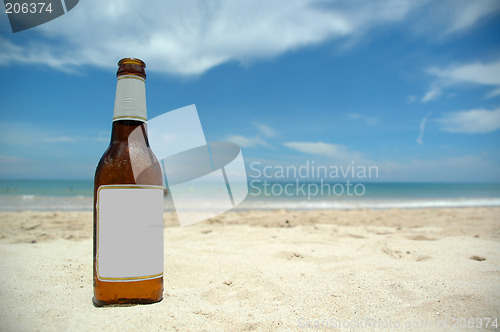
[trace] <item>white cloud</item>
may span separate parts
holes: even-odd
[[[277,136],[277,132],[273,128],[266,124],[260,123],[255,122],[254,125],[257,129],[258,133],[254,136],[232,135],[226,136],[224,140],[227,141],[232,142],[241,146],[242,147],[250,148],[254,148],[260,146],[268,147],[272,147],[266,140],[261,137],[262,136],[268,139]]]
[[[428,69],[430,73],[437,76],[452,81],[449,83],[460,82],[474,83],[476,84],[500,86],[500,60],[485,64],[480,62],[458,65],[443,69],[437,68]]]
[[[40,148],[52,149],[53,144],[62,143],[76,143],[80,144],[86,142],[102,142],[109,141],[110,137],[110,133],[102,132],[97,133],[93,136],[86,136],[80,135],[76,132],[72,135],[68,134],[68,130],[63,131],[57,128],[50,128],[41,126],[37,124],[20,122],[4,122],[0,124],[0,148],[12,147],[33,148]],[[94,130],[85,129],[85,135],[90,131]]]
[[[122,57],[131,56],[142,58],[151,70],[180,75],[197,75],[226,62],[235,61],[242,63],[275,56],[303,47],[317,44],[337,38],[356,40],[359,35],[373,31],[373,27],[403,21],[416,11],[424,13],[416,22],[408,22],[413,26],[428,26],[430,19],[444,23],[449,31],[463,30],[497,8],[497,1],[479,0],[477,5],[468,4],[470,1],[461,1],[458,5],[452,1],[445,2],[448,15],[429,17],[438,2],[411,0],[353,0],[348,2],[309,0],[251,0],[246,1],[220,0],[148,1],[146,5],[140,1],[128,0],[80,1],[77,7],[61,17],[35,28],[25,35],[28,42],[19,42],[14,38],[0,38],[0,64],[24,63],[43,64],[62,70],[73,71],[80,66],[88,65],[115,69],[117,61]]]
[[[95,170],[95,164],[102,153],[106,147],[107,143],[97,143],[102,140],[109,142],[109,133],[106,139],[97,131],[87,127],[80,130],[73,128],[74,137],[68,130],[62,130],[56,126],[42,126],[38,124],[18,122],[0,122],[0,150],[2,154],[0,158],[0,177],[9,178],[91,178]],[[95,156],[89,161],[85,160],[89,154]],[[92,132],[96,132],[96,136],[89,136]]]
[[[255,123],[255,125],[260,133],[264,136],[267,137],[275,137],[277,134],[277,132],[271,127],[265,124],[259,123]]]
[[[98,141],[102,142],[105,141],[109,141],[109,137],[95,136],[97,137],[79,136],[52,136],[44,138],[43,137],[43,141],[50,143],[70,143],[86,141]]]
[[[437,100],[442,94],[442,92],[440,88],[438,87],[433,87],[423,96],[421,101],[424,103],[431,101]]]
[[[18,164],[25,161],[23,160],[25,159],[16,156],[6,155],[0,155],[0,165],[4,166],[7,165]]]
[[[445,34],[449,34],[464,30],[476,24],[481,18],[497,11],[500,7],[500,2],[496,0],[476,0],[472,1],[468,0],[453,0],[448,2],[446,8],[448,16],[451,10],[451,21],[448,28],[445,32]],[[453,3],[453,7],[449,5]]]
[[[476,27],[479,23],[483,22],[500,10],[500,2],[496,0],[450,0],[428,1],[424,0],[417,3],[421,6],[412,12],[414,18],[417,24],[410,24],[413,22],[408,22],[411,27],[413,32],[415,32],[419,35],[429,36],[440,41],[457,37]]]
[[[319,141],[320,142],[285,142],[284,145],[289,148],[303,153],[310,154],[327,157],[331,159],[336,161],[349,162],[353,160],[359,162],[363,162],[364,160],[360,154],[356,152],[351,151],[346,147],[342,145],[327,143]]]
[[[410,104],[416,101],[417,99],[417,97],[413,95],[409,95],[411,96],[408,96],[407,101],[408,104]]]
[[[347,113],[348,117],[352,119],[359,119],[363,121],[368,125],[374,125],[380,121],[376,118],[358,114],[356,113]]]
[[[259,146],[264,146],[269,147],[269,144],[267,143],[259,137],[250,137],[239,135],[230,135],[225,138],[225,141],[228,141],[237,144],[242,147],[249,148],[253,148]]]
[[[50,143],[71,143],[80,140],[78,137],[60,136],[56,136],[58,137],[48,137],[43,140]]]
[[[473,84],[477,85],[490,86],[494,88],[486,97],[491,98],[500,95],[500,60],[498,60],[493,62],[487,63],[476,62],[451,66],[447,68],[431,68],[427,71],[438,78],[432,85],[431,88],[422,99],[423,102],[437,99],[442,93],[441,89],[460,84]]]
[[[426,124],[428,118],[431,114],[432,113],[428,113],[427,115],[422,118],[420,125],[420,130],[419,135],[416,141],[417,141],[418,144],[423,145],[423,138],[425,130]]]
[[[3,50],[0,59],[4,63],[40,63],[61,69],[82,65],[92,65],[116,69],[116,63],[121,57],[132,56],[142,58],[152,70],[176,74],[200,74],[213,67],[229,61],[245,61],[277,55],[302,46],[315,44],[336,36],[343,36],[351,32],[353,28],[346,18],[333,10],[320,10],[314,0],[243,1],[223,0],[148,1],[147,5],[139,1],[127,0],[112,0],[106,1],[89,0],[81,2],[69,13],[36,29],[42,32],[42,37],[22,46],[5,39],[0,40],[0,46]]]
[[[485,97],[487,98],[492,98],[500,95],[500,86],[499,88],[492,91]]]
[[[465,111],[454,112],[445,114],[436,121],[441,122],[442,130],[454,133],[468,133],[472,134],[477,133],[488,133],[500,129],[500,108],[492,111],[481,109],[476,109]]]

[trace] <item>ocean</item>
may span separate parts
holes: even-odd
[[[367,208],[376,209],[399,208],[467,207],[494,206],[500,206],[500,183],[365,183],[337,183],[311,182],[307,183],[291,182],[270,182],[253,180],[249,182],[249,195],[235,210],[270,209],[297,209],[301,210],[320,209],[348,209]],[[55,210],[64,211],[92,211],[93,180],[0,180],[0,211],[51,211]],[[171,210],[175,209],[168,195],[165,199],[165,210]]]

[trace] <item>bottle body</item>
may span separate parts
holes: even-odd
[[[141,92],[124,90],[117,85],[117,99],[132,100],[132,107],[128,108],[123,117],[123,105],[118,105],[119,109],[115,108],[111,142],[98,164],[94,181],[94,209],[93,266],[94,294],[93,301],[96,306],[112,304],[143,303],[152,303],[161,301],[163,294],[163,181],[161,168],[149,145],[147,134],[147,125],[145,121],[145,100],[137,102],[136,94]],[[128,70],[127,75],[134,76],[134,70]]]

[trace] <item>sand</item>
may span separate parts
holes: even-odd
[[[230,212],[199,224],[183,228],[175,227],[175,216],[169,213],[165,214],[165,287],[163,302],[151,305],[95,308],[92,304],[92,215],[86,212],[0,212],[0,324],[2,331],[107,330],[229,330],[309,330],[313,327],[334,328],[340,326],[346,331],[362,327],[378,330],[399,330],[410,327],[432,329],[455,330],[469,318],[468,324],[485,325],[488,318],[500,318],[500,208],[455,208],[451,209],[313,211],[264,211]]]

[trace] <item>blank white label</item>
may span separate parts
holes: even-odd
[[[163,188],[156,186],[130,185],[99,186],[97,197],[97,225],[98,229],[97,250],[97,274],[99,279],[105,281],[134,281],[157,278],[163,276]]]

